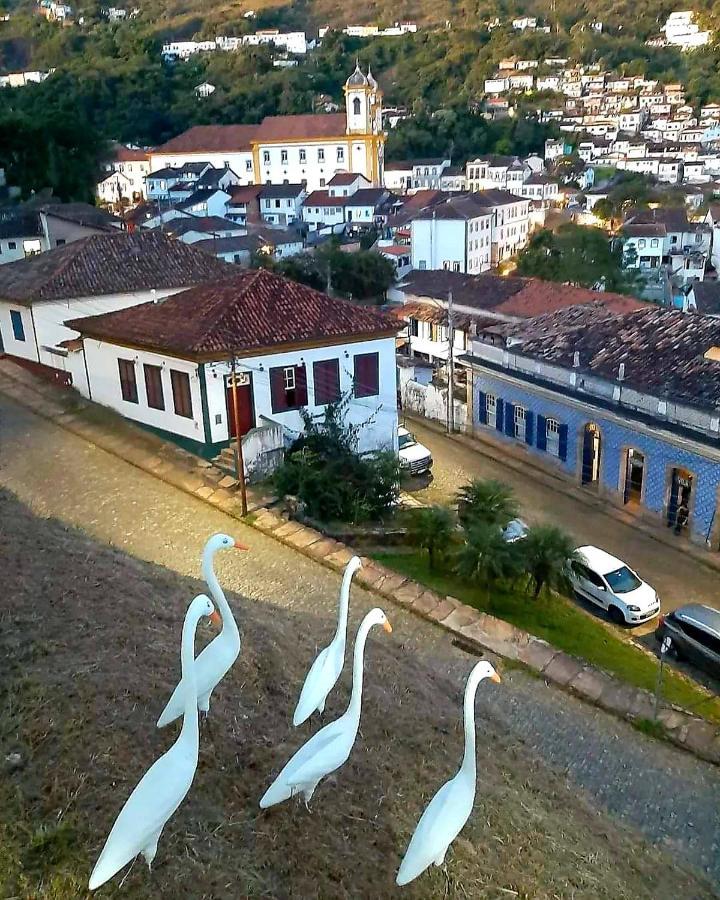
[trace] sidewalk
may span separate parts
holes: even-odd
[[[340,574],[354,554],[353,549],[295,521],[289,521],[265,508],[270,499],[255,490],[249,497],[251,515],[242,519],[239,498],[229,476],[197,457],[137,427],[108,410],[47,383],[6,359],[0,359],[0,392],[43,417],[113,455],[253,527],[307,557]],[[356,578],[365,588],[450,632],[456,641],[519,663],[538,674],[543,680],[628,721],[649,721],[654,713],[652,693],[636,688],[518,628],[448,596],[442,596],[371,559],[365,558]],[[720,765],[720,732],[715,725],[673,705],[662,705],[657,722],[667,740],[701,758]],[[2,449],[0,432],[0,464]]]
[[[576,485],[560,472],[556,473],[544,467],[529,454],[511,445],[494,440],[490,437],[460,433],[448,435],[443,425],[437,421],[406,414],[406,419],[497,463],[515,472],[531,477],[539,483],[611,518],[630,526],[647,537],[674,550],[682,550],[683,554],[713,571],[720,572],[720,553],[704,549],[684,538],[671,534],[667,528],[650,523],[616,506],[603,497],[593,494]]]

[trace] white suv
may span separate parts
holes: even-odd
[[[402,469],[412,475],[419,475],[431,471],[433,460],[430,450],[418,442],[413,434],[404,427],[398,427],[398,436],[399,458]]]
[[[606,610],[611,620],[617,624],[635,625],[648,621],[659,614],[660,602],[656,592],[622,561],[595,546],[582,546],[576,551],[577,559],[571,562],[569,568],[569,578],[574,589],[579,595]]]

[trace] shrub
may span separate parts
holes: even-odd
[[[530,528],[525,538],[517,543],[522,545],[523,566],[529,576],[533,591],[533,598],[537,599],[545,587],[569,594],[571,589],[567,573],[567,563],[576,557],[575,544],[571,536],[558,527],[551,525],[538,525]]]
[[[418,547],[427,550],[429,558],[429,566],[431,570],[435,570],[435,564],[446,556],[450,544],[452,540],[455,526],[452,513],[448,508],[441,506],[432,506],[414,511],[408,527],[408,537],[411,543]]]
[[[460,488],[456,495],[458,506],[458,515],[462,525],[468,530],[474,524],[496,525],[501,529],[505,528],[510,521],[518,515],[519,508],[513,494],[512,488],[501,482],[494,480],[486,480],[475,478]]]
[[[523,571],[522,553],[519,548],[520,542],[510,543],[504,540],[500,526],[486,522],[474,521],[469,527],[466,533],[466,540],[457,555],[456,570],[461,577],[478,582],[489,590],[501,581],[515,581]]]

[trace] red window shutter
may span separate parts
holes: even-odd
[[[271,407],[274,413],[282,412],[288,409],[284,383],[284,367],[270,368]]]
[[[314,405],[325,405],[337,401],[340,396],[339,365],[338,358],[313,362],[313,381]]]
[[[362,397],[375,396],[379,394],[379,353],[369,353],[367,354],[359,354],[354,357],[354,391],[355,397]]]
[[[297,407],[306,406],[308,401],[307,388],[307,377],[305,365],[295,366],[295,382],[296,386],[295,393],[295,406]]]

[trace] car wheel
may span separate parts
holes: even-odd
[[[608,614],[610,619],[613,623],[617,625],[626,624],[625,618],[623,614],[619,608],[615,606],[610,606],[608,610]]]

